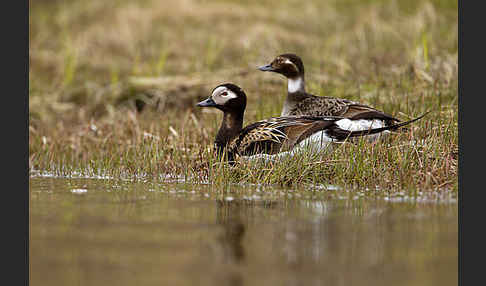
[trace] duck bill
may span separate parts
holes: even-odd
[[[266,65],[258,67],[259,70],[262,71],[274,71],[274,68],[270,65],[272,64],[267,64],[269,65]]]
[[[216,107],[217,105],[212,98],[209,98],[205,100],[198,103],[197,106],[200,107]]]

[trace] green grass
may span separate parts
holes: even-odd
[[[103,174],[117,177],[161,179],[161,175],[170,174],[192,182],[207,182],[219,185],[257,183],[296,186],[309,183],[384,190],[435,190],[446,188],[457,190],[457,110],[458,90],[457,67],[457,3],[453,1],[247,1],[147,1],[87,1],[34,1],[30,3],[29,137],[30,169],[68,175],[74,172],[88,175]],[[258,167],[243,161],[232,167],[217,161],[210,150],[222,116],[219,111],[198,109],[194,104],[207,96],[216,84],[230,81],[242,87],[249,98],[244,124],[280,114],[286,90],[285,79],[279,75],[259,72],[255,67],[270,62],[277,54],[294,51],[303,58],[306,69],[306,85],[309,92],[357,100],[376,107],[403,119],[414,117],[432,109],[430,114],[412,125],[409,132],[397,134],[378,144],[343,144],[336,151],[321,158],[306,154],[287,161],[268,163]],[[146,94],[153,95],[142,113],[136,113],[133,98],[147,98]],[[145,77],[160,77],[157,83],[140,82]]]

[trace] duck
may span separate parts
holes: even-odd
[[[274,155],[283,152],[289,152],[297,146],[306,146],[319,143],[321,148],[325,148],[331,142],[342,142],[351,137],[367,136],[404,126],[422,118],[425,114],[412,120],[378,128],[373,128],[366,130],[352,131],[341,127],[353,119],[336,116],[311,116],[307,115],[274,117],[262,120],[249,124],[243,128],[243,122],[247,101],[247,97],[243,89],[232,83],[224,83],[215,87],[207,99],[197,103],[197,107],[220,109],[223,113],[223,119],[214,141],[214,149],[219,156],[223,156],[229,161],[234,162],[236,158],[243,156],[253,156],[261,154]]]
[[[379,128],[389,126],[402,121],[384,112],[377,109],[361,103],[345,99],[326,96],[317,96],[306,92],[305,88],[304,65],[302,59],[294,53],[287,53],[276,56],[271,63],[257,68],[261,71],[278,73],[288,78],[288,93],[282,109],[281,116],[296,116],[300,115],[317,116],[340,116],[350,119],[343,128],[354,130],[366,130],[370,128]],[[375,136],[369,136],[372,141],[377,139],[379,135]],[[390,133],[388,131],[383,133]]]

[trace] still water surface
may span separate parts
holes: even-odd
[[[179,183],[130,182],[105,179],[30,177],[30,285],[458,285],[458,208],[454,193],[402,195],[390,197],[383,194],[310,188],[306,192],[257,186],[232,186],[220,189],[207,185],[187,185]]]

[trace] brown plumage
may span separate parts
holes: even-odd
[[[288,80],[288,94],[282,110],[281,116],[307,115],[312,116],[339,116],[351,119],[382,120],[387,127],[395,122],[399,122],[400,120],[392,116],[374,108],[360,103],[344,99],[325,96],[317,96],[307,93],[305,89],[304,66],[302,60],[296,54],[283,54],[278,56],[269,64],[258,68],[262,71],[269,71],[278,73],[284,75]]]
[[[226,151],[228,161],[233,161],[236,156],[249,156],[257,154],[276,154],[280,152],[292,150],[297,145],[317,132],[322,132],[322,138],[326,142],[342,141],[349,137],[365,136],[371,134],[379,133],[393,128],[397,128],[419,119],[423,116],[410,121],[386,127],[357,131],[351,131],[341,128],[337,122],[347,120],[342,117],[330,116],[302,116],[276,117],[256,122],[242,128],[243,117],[246,106],[246,96],[243,90],[234,84],[226,83],[216,87],[208,99],[199,103],[199,107],[214,107],[223,111],[224,115],[222,123],[215,140],[215,147],[220,155]]]
[[[342,118],[329,118],[325,119],[321,118],[303,117],[276,117],[256,122],[242,129],[236,137],[231,140],[228,145],[228,152],[243,155],[252,155],[257,153],[274,154],[284,151],[290,150],[297,144],[315,132],[328,128],[337,120]]]

